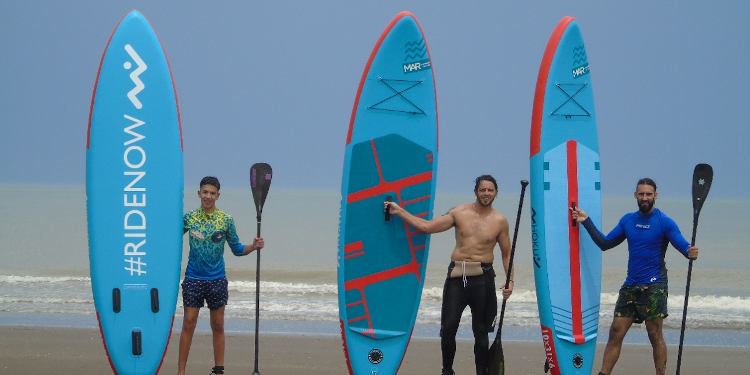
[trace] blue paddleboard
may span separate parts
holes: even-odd
[[[423,33],[415,17],[410,12],[401,12],[391,22],[376,43],[362,75],[349,126],[343,172],[338,254],[338,295],[342,337],[350,374],[391,375],[398,371],[412,332],[421,296],[429,246],[429,236],[417,231],[395,216],[385,221],[383,205],[388,196],[411,213],[428,219],[432,217],[437,165],[437,109],[434,80],[430,57]]]
[[[599,313],[601,281],[601,251],[593,242],[583,227],[573,223],[569,207],[576,205],[586,210],[595,224],[601,228],[600,164],[591,76],[585,48],[578,25],[572,17],[565,17],[559,22],[548,42],[540,68],[537,82],[532,115],[530,158],[531,211],[533,259],[538,306],[547,367],[553,375],[591,374],[595,351]]]
[[[106,351],[113,369],[118,374],[155,374],[159,370],[171,332],[179,285],[182,245],[183,163],[181,131],[177,100],[169,66],[157,36],[144,16],[136,11],[131,11],[122,19],[110,38],[101,60],[93,95],[89,120],[86,161],[86,188],[91,282],[97,315]]]

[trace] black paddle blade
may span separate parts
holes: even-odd
[[[711,186],[713,178],[713,172],[712,167],[708,164],[699,164],[695,166],[693,177],[692,193],[694,213],[694,218],[698,216],[707,196]]]
[[[489,350],[489,362],[487,375],[504,375],[504,355],[501,341],[496,339],[492,344]]]
[[[250,181],[251,189],[258,217],[261,215],[264,203],[270,187],[272,176],[272,169],[270,165],[266,163],[255,163],[250,169]]]

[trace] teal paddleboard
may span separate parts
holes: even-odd
[[[176,96],[168,63],[157,36],[143,15],[135,10],[125,16],[112,34],[102,57],[91,103],[86,154],[86,192],[91,282],[96,311],[106,352],[116,374],[154,374],[158,372],[169,340],[178,295],[182,247],[183,159],[179,115]]]
[[[582,226],[573,222],[569,207],[576,206],[584,208],[597,226],[601,228],[600,164],[590,67],[579,26],[572,17],[565,17],[559,22],[548,42],[539,71],[532,115],[530,158],[531,211],[533,260],[537,298],[545,356],[545,368],[554,375],[591,374],[598,330],[601,282],[601,250],[595,245]]]
[[[397,372],[404,356],[414,325],[422,291],[429,246],[429,236],[410,227],[397,217],[385,218],[383,204],[389,198],[416,215],[429,219],[432,215],[437,159],[437,110],[432,63],[423,33],[415,17],[410,12],[402,12],[395,17],[378,40],[365,67],[356,97],[347,137],[343,175],[338,254],[338,289],[341,330],[347,362],[350,374],[391,375]]]

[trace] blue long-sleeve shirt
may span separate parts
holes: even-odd
[[[589,217],[582,223],[594,241],[603,251],[618,245],[627,239],[629,253],[627,275],[624,285],[646,285],[658,282],[667,282],[667,271],[664,259],[669,242],[686,257],[690,244],[682,235],[678,227],[674,221],[658,209],[654,209],[650,214],[644,215],[638,211],[624,215],[610,233],[605,236],[598,230]]]

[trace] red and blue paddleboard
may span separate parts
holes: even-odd
[[[390,198],[415,215],[430,219],[432,215],[437,166],[438,132],[437,108],[431,58],[420,26],[412,13],[402,11],[389,24],[374,47],[361,79],[349,126],[343,172],[338,254],[338,280],[339,312],[345,353],[350,374],[367,375],[392,375],[398,371],[412,333],[420,301],[429,249],[429,236],[414,229],[395,216],[385,220],[383,202]]]
[[[577,22],[571,17],[565,17],[559,22],[548,42],[539,71],[532,114],[530,156],[531,213],[533,258],[538,306],[544,347],[546,355],[545,368],[555,375],[591,374],[596,344],[599,315],[601,280],[601,251],[593,242],[584,228],[573,221],[569,207],[577,206],[585,209],[596,225],[601,228],[601,208],[599,152],[590,69],[583,40]]]
[[[177,301],[182,253],[183,177],[183,162],[181,129],[176,95],[168,63],[157,36],[144,16],[135,10],[125,16],[112,34],[102,57],[94,89],[89,120],[86,161],[86,183],[90,269],[93,295],[104,346],[114,372],[118,374],[154,374],[158,372],[167,347]]]

